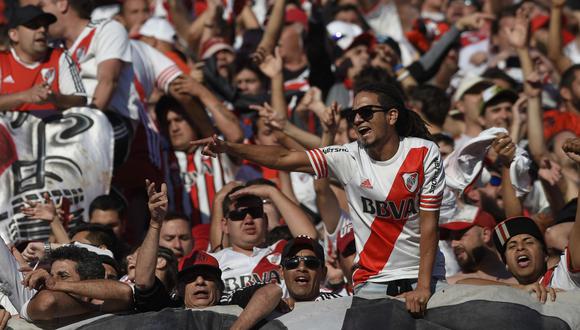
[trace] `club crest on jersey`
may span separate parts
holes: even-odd
[[[413,193],[415,192],[418,186],[419,176],[417,172],[413,172],[415,173],[404,173],[402,176],[406,188],[409,192]]]
[[[51,85],[53,82],[55,78],[55,69],[53,68],[44,68],[42,69],[41,70],[41,75],[44,82],[45,83],[49,85]]]
[[[79,47],[75,52],[75,57],[77,62],[80,63],[81,63],[83,59],[86,54],[86,49],[83,47]]]

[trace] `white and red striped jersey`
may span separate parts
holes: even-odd
[[[179,170],[179,187],[174,187],[183,189],[181,193],[183,200],[181,207],[181,211],[190,216],[193,225],[210,223],[210,219],[213,201],[216,193],[227,183],[234,180],[237,168],[227,155],[220,155],[214,158],[202,155],[202,148],[197,148],[194,152],[189,154],[179,151],[175,151],[174,153]]]
[[[130,104],[131,85],[133,80],[133,74],[131,54],[131,49],[126,29],[119,22],[112,20],[101,20],[99,21],[91,21],[83,30],[69,49],[72,58],[78,63],[81,77],[90,103],[92,100],[98,81],[97,77],[99,64],[105,61],[113,59],[121,60],[124,64],[117,82],[115,90],[109,102],[108,108],[112,109],[121,115],[134,120],[138,120],[138,109]]]
[[[406,137],[401,139],[396,154],[388,161],[377,161],[370,158],[365,149],[358,142],[306,151],[316,175],[321,178],[331,175],[337,178],[345,187],[354,229],[357,254],[355,261],[360,266],[353,274],[354,285],[368,281],[373,282],[384,282],[393,280],[418,278],[420,255],[419,251],[420,231],[420,222],[419,211],[438,211],[440,206],[445,182],[441,158],[437,145],[433,142],[417,138]],[[432,277],[444,278],[444,261],[436,260]]]
[[[224,293],[226,293],[259,283],[282,283],[281,268],[281,254],[287,241],[281,240],[265,248],[254,247],[251,257],[235,251],[231,248],[226,248],[214,253],[210,254],[218,260],[222,273],[222,279],[225,285]]]
[[[139,118],[145,129],[148,154],[151,161],[157,168],[161,168],[161,159],[160,138],[158,125],[147,110],[147,102],[156,87],[167,93],[171,82],[181,75],[181,71],[171,60],[158,50],[139,40],[130,40],[134,75],[133,84],[131,91],[131,104],[137,108],[139,112]]]

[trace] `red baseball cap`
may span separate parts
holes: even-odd
[[[305,28],[303,29],[308,29],[308,17],[304,11],[297,8],[290,8],[285,11],[285,24],[299,23]]]
[[[202,251],[196,251],[189,256],[185,258],[182,264],[182,268],[178,276],[180,281],[186,278],[189,273],[196,271],[202,273],[209,273],[216,276],[215,277],[221,280],[221,270],[219,266],[217,259],[206,252]]]
[[[217,37],[213,37],[204,42],[202,46],[201,45],[200,56],[203,60],[209,58],[220,51],[226,50],[232,53],[236,53],[233,47],[225,41],[225,39]]]
[[[440,225],[440,228],[454,231],[458,231],[468,229],[476,225],[485,228],[494,229],[496,222],[492,215],[480,209],[474,212],[468,208],[464,208],[460,212],[453,217],[453,219],[446,223]]]

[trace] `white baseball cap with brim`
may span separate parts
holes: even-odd
[[[481,88],[485,88],[493,85],[493,83],[479,76],[471,74],[468,74],[462,79],[453,96],[453,102],[457,102],[467,93],[471,90],[477,87],[481,86]]]
[[[373,35],[369,33],[364,32],[358,25],[341,21],[334,21],[327,25],[327,31],[330,37],[336,44],[341,49],[345,51],[351,48],[356,44],[366,45],[371,48],[375,39]]]
[[[139,35],[154,38],[158,40],[170,43],[174,43],[175,41],[176,32],[172,25],[164,18],[156,17],[151,17],[142,25],[139,31]]]

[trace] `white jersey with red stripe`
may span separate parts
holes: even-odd
[[[109,102],[108,107],[123,116],[134,120],[138,120],[138,109],[130,104],[130,98],[133,75],[131,52],[127,31],[120,23],[114,20],[90,21],[69,49],[69,52],[74,60],[79,64],[79,71],[90,103],[92,100],[98,81],[97,77],[99,64],[112,59],[116,59],[124,62],[114,91]]]
[[[220,155],[214,158],[202,155],[202,148],[198,148],[190,155],[180,151],[175,151],[175,155],[179,168],[181,182],[183,183],[184,192],[189,198],[190,203],[184,203],[184,212],[190,216],[194,225],[202,223],[210,223],[212,206],[215,195],[227,183],[234,180],[237,168],[227,155]]]
[[[234,251],[232,248],[226,248],[214,253],[210,254],[218,260],[222,273],[222,279],[225,285],[224,293],[240,289],[258,283],[282,283],[281,270],[281,253],[287,241],[281,240],[265,248],[254,247],[252,255],[248,256],[242,253]]]
[[[559,263],[553,268],[549,269],[543,277],[538,281],[546,287],[552,287],[568,291],[573,290],[580,290],[580,269],[573,269],[571,262],[569,248],[566,248],[563,255],[561,255]]]
[[[406,137],[400,140],[398,150],[392,158],[386,161],[374,161],[358,142],[306,151],[317,177],[322,178],[331,175],[337,178],[345,187],[354,229],[357,254],[355,261],[359,266],[352,276],[355,285],[368,281],[373,282],[384,282],[394,280],[418,278],[420,255],[419,251],[420,229],[419,211],[437,211],[440,207],[445,182],[440,153],[435,143],[420,138]],[[432,277],[443,278],[445,274],[443,260],[436,260]]]

